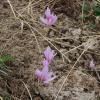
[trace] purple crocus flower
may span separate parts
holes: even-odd
[[[48,26],[54,25],[57,20],[57,16],[52,13],[49,8],[48,6],[43,17],[40,17],[41,22],[45,25]]]
[[[41,70],[37,69],[35,72],[36,77],[41,81],[42,81],[44,85],[48,85],[50,81],[54,80],[56,77],[53,73],[54,72],[49,72],[49,66],[48,68],[49,64],[47,60],[44,60],[43,63],[43,69]]]
[[[55,54],[54,50],[53,50],[48,46],[46,50],[44,51],[44,55],[46,59],[50,64],[51,62],[56,54]]]

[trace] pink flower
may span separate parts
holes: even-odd
[[[90,62],[90,66],[88,66],[92,69],[96,68],[95,67],[95,64],[93,58]]]
[[[48,66],[49,64],[47,60],[44,60],[43,63],[43,69],[41,70],[37,69],[35,72],[36,77],[41,81],[44,83],[42,84],[48,85],[46,84],[50,84],[48,83],[56,78],[56,76],[52,73],[54,72],[49,72],[49,67]]]
[[[50,64],[51,62],[56,54],[55,54],[54,50],[53,50],[48,46],[46,50],[44,51],[44,55],[46,59]]]
[[[49,8],[48,6],[43,17],[40,17],[41,22],[45,25],[48,26],[54,25],[57,20],[57,16],[52,13]]]

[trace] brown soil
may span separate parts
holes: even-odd
[[[27,87],[30,92],[31,96],[33,100],[54,100],[62,83],[66,76],[69,72],[77,59],[85,48],[89,48],[83,55],[69,76],[68,79],[59,95],[57,100],[99,100],[100,98],[100,89],[99,91],[100,85],[100,81],[97,76],[95,71],[92,71],[92,70],[88,68],[89,64],[89,61],[93,58],[96,63],[96,68],[98,72],[99,75],[100,73],[99,71],[100,67],[100,47],[99,36],[95,38],[94,39],[93,35],[98,35],[98,30],[93,30],[83,29],[85,28],[80,25],[80,20],[78,21],[74,20],[79,16],[81,10],[77,10],[81,7],[78,0],[64,0],[63,2],[60,0],[53,5],[53,2],[43,0],[40,1],[34,0],[33,1],[32,5],[28,9],[27,5],[29,4],[29,0],[10,0],[11,3],[14,9],[15,13],[18,18],[15,18],[9,5],[7,1],[8,0],[0,0],[0,55],[2,55],[9,54],[15,58],[15,60],[6,64],[7,68],[6,73],[8,74],[7,75],[0,73],[0,99],[7,100],[31,100],[27,89]],[[41,68],[42,64],[43,56],[43,52],[48,45],[57,52],[57,56],[56,56],[54,61],[51,66],[53,71],[56,73],[57,77],[54,81],[50,83],[50,85],[46,87],[40,83],[39,84],[37,79],[35,78],[34,73],[37,68]],[[59,19],[56,25],[50,29],[51,28],[45,28],[41,25],[39,21],[39,17],[41,16],[44,11],[44,9],[49,5],[50,5],[52,9],[59,17]],[[84,45],[86,46],[82,46],[65,55],[68,59],[64,58],[59,52],[60,50],[63,54],[64,53],[82,44],[83,43],[88,43]],[[36,36],[37,40],[35,39],[34,35]],[[89,36],[93,36],[90,39]],[[56,38],[61,38],[59,39],[57,40]],[[71,16],[72,14],[73,12],[73,16]],[[22,26],[23,24],[23,28],[22,30]],[[62,38],[66,38],[64,39],[60,39]],[[58,50],[55,48],[56,46]],[[66,7],[66,9],[63,8]],[[86,42],[89,41],[89,43]],[[61,8],[58,7],[60,6]],[[40,48],[38,45],[39,44]]]

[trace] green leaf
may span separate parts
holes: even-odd
[[[96,25],[91,23],[92,24],[87,25],[87,28],[91,29],[95,29],[96,27]]]
[[[14,60],[14,58],[10,55],[4,55],[0,57],[0,62],[3,63]]]
[[[3,98],[5,100],[12,100],[10,95],[6,94]]]
[[[100,5],[95,5],[93,8],[93,9],[95,16],[100,16]]]
[[[85,15],[82,16],[82,15],[78,18],[83,19],[89,19],[89,16]]]
[[[85,2],[83,6],[83,11],[84,13],[88,13],[90,10],[91,9],[88,3]]]

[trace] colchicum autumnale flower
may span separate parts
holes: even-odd
[[[53,61],[54,56],[55,58],[56,53],[53,51],[55,50],[53,50],[48,46],[46,50],[44,51],[44,55],[46,59],[48,62],[48,63],[52,63],[50,62]]]
[[[93,58],[90,62],[90,66],[88,66],[92,69],[95,69],[95,64]]]
[[[43,63],[43,69],[41,70],[37,69],[35,72],[36,77],[41,81],[42,81],[44,85],[50,84],[48,83],[56,78],[56,76],[52,73],[54,72],[49,72],[49,64],[47,60],[44,60]]]
[[[46,9],[43,17],[40,17],[41,22],[45,25],[48,26],[54,25],[57,20],[57,16],[55,14],[54,16],[54,12],[53,14],[49,8],[48,6],[47,9]]]

